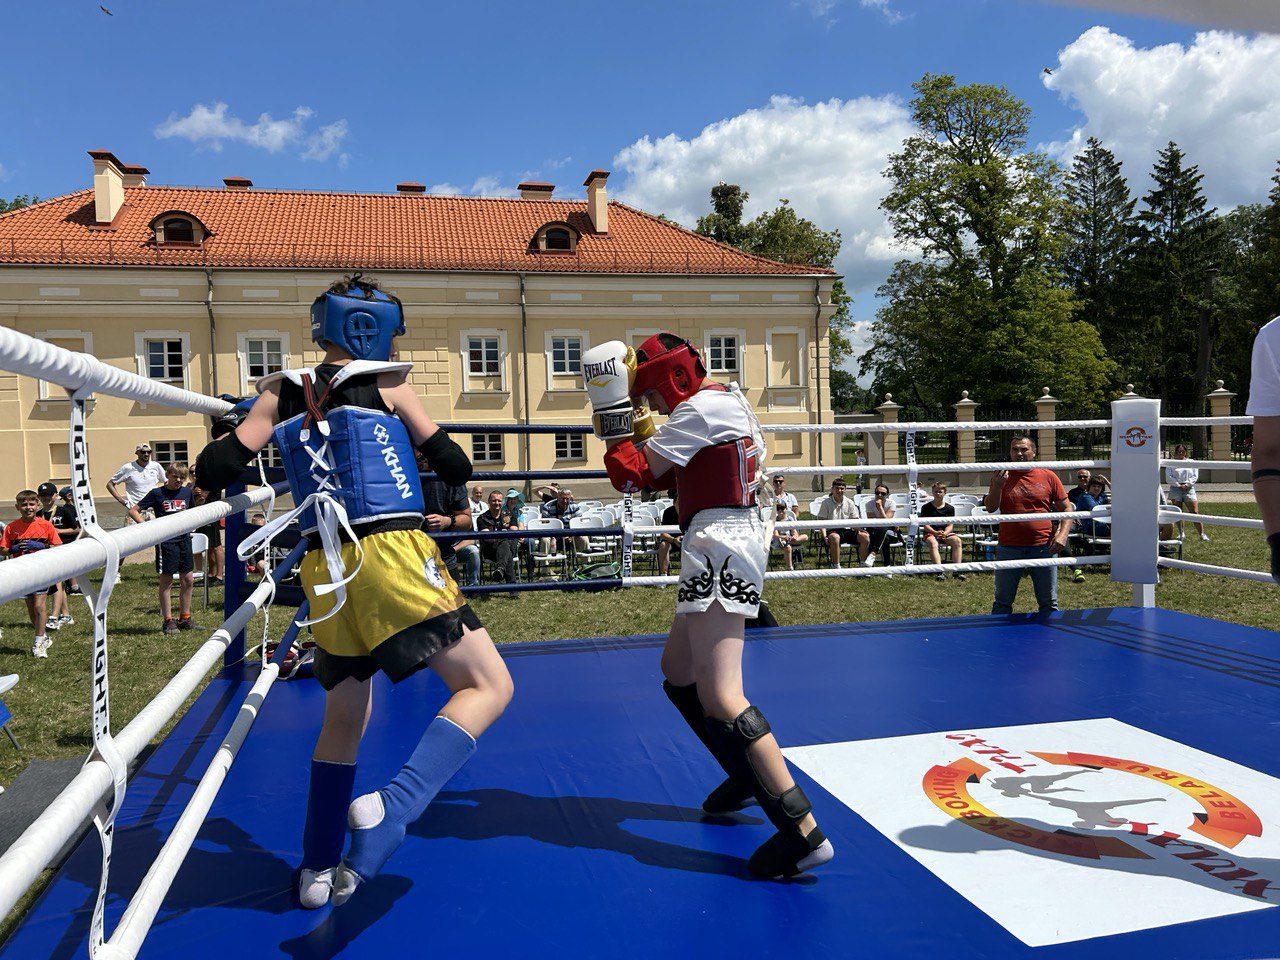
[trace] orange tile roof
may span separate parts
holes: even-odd
[[[140,186],[124,188],[125,204],[109,228],[96,225],[93,190],[81,191],[0,215],[0,263],[194,267],[375,269],[743,275],[834,275],[834,270],[770,261],[718,243],[619,202],[609,202],[609,234],[593,234],[586,201],[505,199],[442,196]],[[197,217],[212,234],[199,248],[156,247],[149,224],[158,214],[177,209]],[[529,243],[539,228],[550,221],[566,221],[582,234],[575,253],[531,253]]]

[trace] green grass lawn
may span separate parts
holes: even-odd
[[[10,783],[30,760],[85,756],[90,746],[90,617],[81,598],[73,598],[74,625],[58,631],[46,661],[30,656],[31,632],[22,600],[0,606],[0,674],[20,673],[22,682],[4,698],[15,716],[10,725],[24,746],[20,753],[0,739],[0,783]],[[902,576],[863,578],[853,581],[777,581],[767,584],[767,599],[780,624],[829,623],[987,614],[994,586],[991,575],[975,575],[965,583]],[[213,591],[209,610],[200,607],[201,589],[197,586],[194,616],[207,629],[167,637],[160,632],[154,573],[149,564],[126,564],[109,611],[112,725],[117,731],[160,690],[221,620],[221,591]],[[669,626],[675,600],[675,589],[635,589],[627,593],[542,592],[474,601],[474,605],[498,644],[556,639],[661,633]],[[1280,588],[1267,584],[1163,570],[1156,598],[1161,607],[1272,630],[1280,628]],[[1185,559],[1255,570],[1265,569],[1266,546],[1259,531],[1210,526],[1211,543],[1198,540],[1188,523]],[[1059,577],[1059,604],[1064,609],[1121,606],[1131,603],[1131,587],[1110,581],[1106,569],[1088,567],[1083,585]],[[1207,503],[1203,510],[1224,515],[1257,517],[1254,503]],[[1035,609],[1029,581],[1023,581],[1015,610]],[[286,616],[280,611],[271,619],[275,635],[283,630]],[[250,624],[250,639],[262,629],[260,617]],[[12,918],[0,926],[0,941],[11,928]]]

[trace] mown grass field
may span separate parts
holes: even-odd
[[[22,600],[0,606],[0,674],[20,673],[22,682],[4,698],[14,714],[12,728],[24,746],[20,753],[0,739],[0,784],[9,784],[31,759],[85,757],[90,745],[90,675],[91,631],[84,601],[73,597],[74,625],[58,631],[46,661],[30,656],[31,630]],[[202,609],[198,584],[194,616],[207,629],[171,636],[161,634],[153,570],[149,564],[126,564],[109,608],[112,727],[118,730],[154,696],[221,620],[221,592],[212,591],[210,609]],[[780,624],[852,622],[987,614],[991,608],[992,576],[978,575],[963,583],[923,577],[864,578],[853,581],[783,581],[769,583],[766,596]],[[627,593],[543,592],[473,601],[498,644],[663,632],[669,624],[675,600],[674,589],[637,589]],[[1271,630],[1280,629],[1280,589],[1274,585],[1164,570],[1156,597],[1161,607]],[[1229,527],[1209,527],[1211,542],[1200,542],[1188,523],[1185,559],[1255,570],[1265,568],[1266,548],[1261,532]],[[1083,585],[1059,577],[1059,604],[1064,609],[1122,606],[1131,603],[1131,587],[1111,582],[1105,568],[1091,568]],[[1257,517],[1255,504],[1204,502],[1205,513]],[[1035,609],[1029,581],[1023,581],[1015,610]],[[272,619],[275,634],[283,630],[286,615],[279,611]],[[12,927],[13,917],[0,925],[0,941]],[[250,624],[249,637],[260,631],[260,618]],[[35,891],[14,912],[19,917]]]

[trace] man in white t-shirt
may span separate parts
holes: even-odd
[[[1253,345],[1251,383],[1247,413],[1254,417],[1252,459],[1254,493],[1262,517],[1271,555],[1271,576],[1280,584],[1280,317],[1272,320],[1259,331]]]
[[[135,450],[136,460],[124,463],[106,484],[106,489],[114,499],[127,509],[132,507],[153,489],[164,484],[166,480],[165,470],[152,460],[152,450],[148,443],[144,442],[138,444]],[[123,496],[116,486],[122,483],[124,487]]]
[[[793,518],[799,515],[799,504],[796,496],[786,490],[787,477],[783,475],[777,475],[772,478],[774,504],[785,506],[789,513],[793,514]]]
[[[870,537],[867,530],[850,526],[835,527],[821,529],[821,539],[826,543],[832,565],[837,569],[841,568],[840,551],[842,543],[856,543],[859,562],[865,562],[870,555]],[[819,508],[818,520],[848,520],[857,519],[862,515],[853,501],[845,496],[846,482],[842,477],[833,480],[830,495],[823,500]]]

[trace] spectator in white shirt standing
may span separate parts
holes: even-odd
[[[131,508],[153,489],[166,483],[165,469],[152,460],[152,450],[148,442],[138,443],[135,449],[136,459],[125,463],[106,483],[106,489],[115,500],[127,509]],[[124,491],[123,496],[116,485],[123,483]]]
[[[837,569],[841,568],[840,551],[842,543],[856,543],[859,562],[865,562],[870,554],[870,537],[867,530],[850,526],[834,527],[830,529],[821,528],[821,537],[827,546],[832,565]],[[860,518],[860,511],[854,502],[845,496],[846,484],[845,479],[837,478],[832,484],[830,495],[823,500],[819,508],[818,520],[851,520]]]
[[[1173,504],[1192,514],[1198,514],[1198,499],[1195,486],[1198,481],[1198,469],[1191,467],[1180,467],[1168,466],[1165,471],[1166,480],[1169,484],[1168,499]],[[1180,442],[1175,447],[1172,459],[1185,461],[1188,457],[1188,447]],[[1201,522],[1194,522],[1194,526],[1202,541],[1210,540]]]
[[[1255,498],[1259,507],[1270,552],[1270,572],[1275,582],[1280,583],[1280,318],[1272,320],[1260,330],[1255,340],[1252,355],[1251,385],[1247,413],[1254,417],[1254,437],[1252,449],[1252,476]]]

